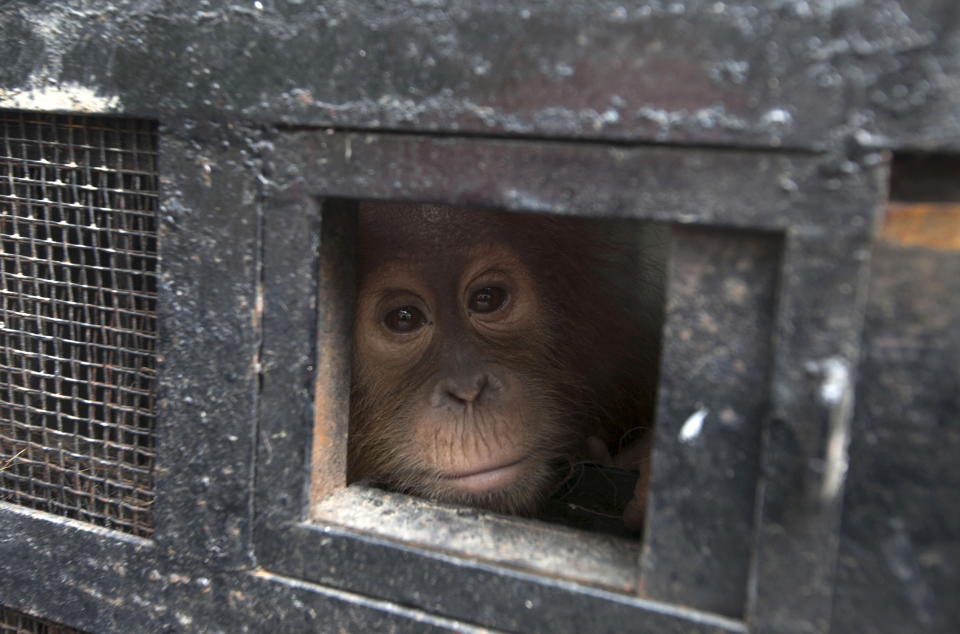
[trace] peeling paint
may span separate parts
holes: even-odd
[[[58,111],[70,111],[88,113],[100,113],[115,112],[120,109],[120,98],[116,96],[105,96],[99,94],[91,88],[74,83],[65,83],[55,86],[39,86],[21,89],[0,89],[0,107],[27,110]]]
[[[824,378],[820,391],[820,396],[823,402],[828,405],[834,405],[839,404],[849,388],[849,372],[848,365],[843,359],[836,357],[832,357],[820,363],[820,369],[823,374]]]
[[[702,430],[704,421],[709,413],[709,409],[702,407],[688,417],[684,423],[679,434],[679,441],[686,443],[690,442],[698,437]]]
[[[827,408],[828,422],[829,426],[824,459],[824,471],[819,493],[821,502],[830,503],[837,497],[845,480],[848,467],[848,450],[853,402],[853,394],[849,361],[839,357],[830,357],[812,365],[822,377],[819,393],[820,400]]]

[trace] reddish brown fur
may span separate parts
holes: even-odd
[[[645,332],[645,323],[611,284],[611,269],[636,263],[612,247],[588,220],[413,205],[360,204],[358,311],[355,325],[353,393],[348,461],[351,481],[370,479],[414,495],[508,512],[533,513],[572,461],[582,459],[588,435],[601,437],[615,454],[628,431],[649,426],[657,333]],[[481,284],[509,287],[509,301],[492,315],[467,311],[474,277]],[[413,333],[398,334],[384,326],[384,315],[407,303],[422,310],[429,321]],[[461,474],[519,457],[523,459],[491,487]]]

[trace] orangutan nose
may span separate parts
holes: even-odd
[[[446,398],[464,406],[475,403],[478,401],[487,389],[490,383],[489,379],[486,373],[479,373],[460,377],[453,377],[445,379],[442,384],[442,392]]]

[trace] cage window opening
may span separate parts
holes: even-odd
[[[555,483],[562,481],[562,485],[560,489],[566,497],[563,501],[558,501],[556,505],[559,508],[564,508],[568,509],[577,507],[581,507],[581,503],[585,500],[578,500],[576,490],[578,486],[582,486],[584,482],[589,481],[588,487],[593,487],[595,493],[604,496],[610,495],[610,491],[619,491],[618,495],[622,498],[626,495],[627,499],[633,493],[632,486],[632,482],[628,477],[618,484],[617,478],[609,473],[603,473],[602,470],[594,472],[579,472],[575,475],[569,475],[565,478],[561,477],[556,479]],[[593,524],[600,524],[617,515],[618,511],[608,512],[609,508],[602,511],[583,511],[586,513],[594,513],[596,517],[605,516],[603,522],[592,522]],[[501,217],[517,219],[523,216],[528,219],[522,222],[530,222],[534,215],[500,212]],[[562,512],[554,512],[554,517],[545,519],[559,523],[570,522],[569,518]],[[584,222],[588,226],[599,226],[604,224],[604,221],[591,221],[569,220],[567,221],[574,224],[579,224],[578,230],[582,227]],[[488,210],[481,211],[472,210],[467,212],[461,209],[447,207],[446,209],[452,209],[456,212],[463,213],[496,213]],[[614,286],[621,290],[629,287],[630,283],[624,280],[619,280]],[[564,223],[563,219],[554,218],[544,221],[550,224]],[[654,368],[655,373],[656,355],[655,346],[650,356],[652,360],[651,364]],[[626,231],[625,227],[632,224],[624,221],[619,221],[620,226],[619,231]],[[568,254],[556,253],[555,256],[571,259],[575,258],[575,255]],[[628,241],[621,235],[616,246],[620,248]],[[590,522],[585,522],[581,520],[578,525],[582,527],[591,524]],[[635,254],[631,254],[635,262],[641,260]],[[659,338],[659,331],[654,327],[651,332],[656,331],[655,337]],[[612,446],[616,446],[620,441],[619,437],[617,440],[612,442]],[[661,304],[657,310],[662,310],[662,299],[657,299]],[[612,227],[617,221],[612,221],[609,226]],[[617,529],[610,529],[606,529],[617,532]],[[661,293],[662,289],[658,289],[657,293]],[[358,206],[353,202],[354,209]],[[325,214],[328,207],[324,207]],[[631,429],[637,425],[630,425]],[[662,273],[662,265],[659,273]],[[621,505],[626,504],[622,500]],[[652,394],[648,397],[652,399]],[[356,388],[353,393],[356,394]],[[351,428],[351,432],[355,431]],[[583,468],[578,466],[578,469]],[[622,507],[619,512],[622,512]],[[366,203],[359,203],[363,205]]]
[[[320,255],[320,292],[318,298],[321,316],[318,367],[324,367],[323,356],[338,360],[333,374],[321,372],[316,380],[317,408],[315,437],[325,438],[318,455],[315,442],[311,474],[310,516],[315,522],[336,524],[406,544],[415,543],[428,549],[463,555],[549,575],[555,575],[633,595],[639,591],[637,583],[642,542],[640,530],[624,531],[621,513],[633,493],[634,476],[615,483],[603,468],[586,468],[570,478],[557,477],[566,497],[555,504],[568,509],[579,506],[576,496],[577,488],[592,489],[594,494],[579,492],[585,497],[609,497],[612,489],[618,489],[619,508],[598,511],[581,508],[577,512],[591,517],[590,521],[543,513],[539,519],[496,514],[484,510],[433,500],[407,496],[408,490],[397,494],[388,490],[368,488],[375,480],[351,478],[347,486],[346,433],[348,413],[338,405],[328,412],[331,396],[343,394],[331,385],[351,375],[349,359],[356,351],[344,357],[336,332],[342,332],[347,342],[353,338],[354,314],[346,318],[347,330],[340,331],[322,316],[334,305],[338,314],[342,314],[344,305],[353,306],[355,271],[344,264],[343,252],[359,248],[360,240],[347,232],[350,243],[324,234]],[[641,233],[649,229],[648,244],[652,244],[654,235],[659,237],[661,251],[654,257],[639,258],[645,264],[658,263],[658,283],[662,285],[667,226],[633,221],[575,218],[566,221],[589,227],[605,227],[613,236],[624,230],[615,245],[619,248],[630,242],[628,228]],[[358,201],[327,199],[320,203],[324,227],[333,216],[333,224],[351,224],[342,220],[349,215],[356,231]],[[523,560],[506,561],[496,550],[481,545],[492,539],[501,541],[502,547],[531,555]],[[534,220],[547,217],[534,214],[437,206],[466,213],[498,213],[510,218]],[[653,321],[662,320],[663,298],[660,294],[645,307],[655,306]],[[459,537],[466,529],[477,534],[476,544],[465,542]],[[624,277],[612,285],[620,291],[635,285]],[[648,359],[655,375],[658,351]],[[576,562],[570,561],[565,553],[580,552]],[[659,346],[659,325],[651,330]],[[340,459],[329,453],[340,450]],[[563,217],[551,217],[562,224]],[[478,513],[485,519],[477,524]],[[334,450],[327,446],[332,439]]]

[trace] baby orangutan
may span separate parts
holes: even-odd
[[[574,463],[592,457],[617,454],[626,431],[648,427],[652,397],[651,338],[642,334],[642,321],[619,304],[601,270],[611,265],[586,220],[424,205],[361,203],[359,207],[359,276],[354,335],[353,390],[348,459],[350,481],[368,479],[405,493],[502,512],[533,515]],[[641,508],[643,499],[635,499],[630,506]]]

